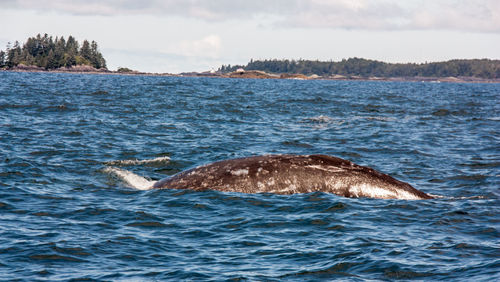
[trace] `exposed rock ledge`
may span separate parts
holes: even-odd
[[[43,72],[47,71],[54,72],[64,72],[87,73],[106,73],[110,72],[109,70],[105,69],[97,69],[91,66],[87,65],[79,65],[68,67],[61,67],[57,69],[54,69],[48,70],[42,67],[37,66],[33,65],[28,65],[20,64],[18,65],[8,69],[9,71],[28,72]]]

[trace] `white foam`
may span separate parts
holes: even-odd
[[[132,188],[134,188],[140,190],[150,190],[156,182],[157,181],[152,181],[126,170],[121,169],[113,167],[106,167],[103,171],[110,174],[114,175],[120,179]]]
[[[448,199],[457,200],[464,200],[481,199],[488,199],[488,197],[487,196],[483,196],[477,195],[478,196],[474,196],[458,197],[449,197],[450,198]],[[441,197],[444,198],[448,198],[448,197]]]
[[[146,164],[161,163],[170,161],[170,157],[166,156],[162,156],[164,157],[156,157],[158,158],[140,160],[136,159],[124,160],[119,160],[107,162],[104,164],[109,165],[121,165],[125,166],[130,165],[139,165]]]
[[[468,197],[459,197],[459,199],[488,199],[488,197],[484,196],[472,196]]]
[[[319,116],[312,117],[305,119],[312,122],[323,122],[328,123],[332,121],[333,119],[331,117],[323,115],[319,115]]]
[[[426,193],[430,196],[436,198],[444,198],[442,199],[447,198],[445,196],[432,194],[428,193]]]
[[[369,117],[364,117],[369,120],[387,121],[394,121],[397,119],[392,117],[387,117],[371,116],[367,116]]]

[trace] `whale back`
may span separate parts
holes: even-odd
[[[163,179],[155,183],[153,188],[187,189],[198,190],[215,190],[231,192],[252,193],[272,193],[283,194],[306,193],[318,191],[330,193],[346,197],[367,197],[389,199],[428,199],[432,197],[406,183],[393,178],[368,167],[361,166],[340,158],[324,155],[266,155],[220,161],[201,166],[181,172],[171,177]]]

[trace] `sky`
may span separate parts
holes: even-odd
[[[18,41],[22,43],[29,37],[47,33],[53,36],[74,36],[80,43],[85,39],[96,40],[110,70],[125,67],[146,72],[169,73],[216,70],[223,64],[245,64],[252,59],[304,59],[334,61],[355,57],[402,63],[412,62],[417,63],[478,58],[500,59],[500,0],[250,0],[18,0],[0,0],[0,49],[4,50],[8,42]]]

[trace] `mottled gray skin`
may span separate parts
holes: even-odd
[[[366,197],[386,199],[432,199],[433,197],[414,188],[410,185],[367,167],[357,165],[347,160],[325,155],[266,155],[252,157],[227,160],[216,162],[181,172],[171,177],[163,179],[155,183],[153,188],[188,189],[200,191],[205,190],[215,190],[231,192],[252,193],[273,193],[282,194],[305,193],[318,191],[330,193],[346,197]]]

